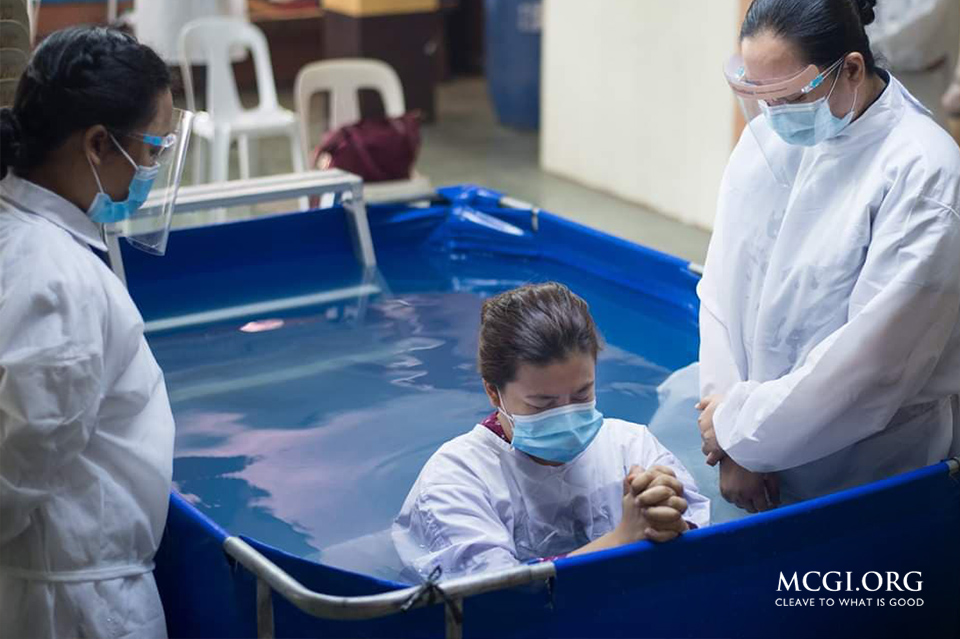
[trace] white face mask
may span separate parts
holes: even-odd
[[[571,461],[585,450],[596,436],[603,424],[603,415],[596,408],[596,401],[567,405],[531,415],[511,415],[504,407],[502,396],[498,390],[500,405],[499,411],[509,419],[513,427],[512,447],[537,458],[553,462],[566,463]]]
[[[772,129],[788,144],[802,146],[814,146],[839,134],[852,122],[858,95],[859,87],[857,88],[850,111],[842,118],[835,117],[830,107],[829,100],[839,80],[839,74],[828,96],[810,103],[769,106],[761,101],[760,106]]]
[[[127,199],[116,203],[104,190],[99,176],[91,161],[87,158],[94,175],[99,191],[92,202],[88,210],[88,214],[93,221],[102,224],[109,224],[119,222],[130,218],[146,201],[154,182],[160,171],[160,165],[156,164],[149,167],[138,165],[123,148],[111,133],[110,138],[130,164],[134,167],[135,171],[129,186]]]

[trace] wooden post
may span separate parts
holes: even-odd
[[[355,57],[380,59],[391,65],[402,79],[407,110],[420,109],[427,121],[433,121],[435,114],[435,87],[437,79],[436,54],[438,50],[441,25],[439,0],[325,0],[324,39],[325,58]]]

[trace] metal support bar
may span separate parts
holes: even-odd
[[[398,613],[421,588],[417,586],[369,596],[347,597],[325,595],[308,589],[240,538],[231,535],[223,543],[224,551],[251,572],[270,589],[275,591],[302,611],[316,617],[339,620],[358,620],[382,617]],[[443,592],[462,609],[462,600],[467,597],[547,580],[556,576],[556,570],[552,561],[529,565],[524,565],[498,572],[486,573],[448,580],[442,583]],[[441,603],[441,599],[432,595],[420,598],[412,607],[421,607]],[[258,596],[258,613],[260,608]]]
[[[258,579],[256,599],[257,603],[257,635],[258,639],[274,639],[275,635],[272,600],[272,592],[268,584],[262,579]]]
[[[368,297],[382,293],[381,287],[370,282],[371,278],[365,274],[364,283],[357,286],[322,291],[317,293],[250,304],[231,307],[223,307],[215,310],[163,318],[146,322],[144,330],[148,333],[175,329],[236,319],[244,317],[287,311],[300,308],[354,299],[363,304]]]
[[[173,215],[251,205],[281,200],[330,195],[342,197],[354,234],[357,260],[367,269],[376,266],[376,259],[363,197],[363,183],[361,177],[336,169],[278,175],[183,187],[179,189]],[[123,223],[105,226],[107,243],[111,250],[111,263],[115,272],[122,278],[123,266],[116,238],[125,235],[125,227]],[[243,222],[249,220],[229,220],[222,215],[201,224],[189,225],[175,225],[179,229],[213,226],[228,223]],[[142,208],[146,214],[162,206],[162,199],[156,196],[149,198]],[[295,211],[288,214],[300,213]]]
[[[362,195],[362,178],[334,168],[330,170],[276,175],[214,183],[186,186],[179,189],[174,210],[175,214],[204,211],[211,209],[247,205],[328,193],[353,193],[357,188]],[[142,208],[147,212],[162,205],[160,197],[150,197]]]
[[[455,598],[445,605],[445,615],[446,639],[462,639],[463,633],[463,598]],[[455,611],[453,607],[457,607]]]
[[[502,207],[529,211],[531,215],[531,228],[534,232],[538,232],[539,228],[539,218],[540,208],[528,203],[508,196],[505,196],[500,199],[499,204]]]
[[[956,457],[949,458],[945,460],[948,466],[949,471],[949,475],[953,476],[954,475],[960,474],[960,456]]]
[[[354,238],[354,252],[363,266],[369,269],[376,266],[376,260],[368,218],[362,193],[362,186],[355,188],[352,193],[352,200],[343,203],[351,218],[351,226]]]

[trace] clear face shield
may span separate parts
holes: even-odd
[[[800,154],[795,152],[797,147],[812,147],[840,133],[853,119],[857,93],[844,99],[834,95],[846,56],[823,70],[814,65],[810,65],[790,77],[764,80],[750,78],[742,58],[738,55],[729,60],[724,70],[726,79],[740,105],[748,128],[776,179],[782,185],[789,185],[798,168]]]
[[[126,218],[111,225],[110,232],[124,237],[134,247],[152,254],[161,255],[165,253],[175,203],[186,158],[193,120],[195,113],[174,108],[171,134],[164,136],[154,136],[143,134],[130,134],[153,148],[156,154],[154,166],[148,167],[150,173],[157,172],[151,186],[147,185],[148,192],[141,195],[147,200]],[[131,184],[131,196],[135,196],[134,191],[136,184]]]

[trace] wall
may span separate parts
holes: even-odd
[[[108,10],[106,0],[43,0],[40,4],[35,45],[51,33],[63,28],[84,24],[106,24]],[[118,5],[119,14],[132,8],[132,0],[119,0]]]
[[[741,0],[605,0],[599,1],[545,0],[542,84],[541,165],[545,170],[652,208],[677,220],[711,229],[721,175],[736,136],[736,106],[721,72],[724,61],[735,51],[737,32],[742,14]]]

